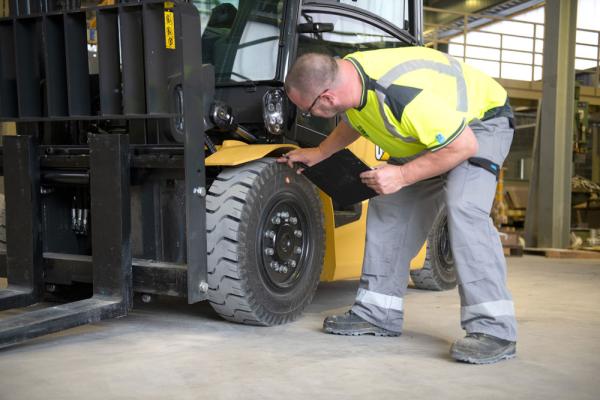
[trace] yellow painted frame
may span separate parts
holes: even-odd
[[[278,157],[286,152],[297,148],[297,146],[290,144],[248,144],[244,142],[233,140],[226,140],[219,148],[217,152],[211,155],[204,160],[207,167],[222,166],[236,166],[262,158],[269,156]]]

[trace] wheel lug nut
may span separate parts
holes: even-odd
[[[273,217],[271,221],[273,224],[278,225],[281,223],[281,220],[279,216],[275,216],[277,217]]]
[[[294,248],[296,249],[294,250],[296,254],[301,254],[302,252],[302,248],[298,246]]]
[[[274,249],[272,248],[265,248],[265,254],[270,256],[274,254]]]
[[[298,221],[296,217],[291,217],[290,219],[289,217],[289,222],[294,225],[296,225]]]
[[[280,267],[278,262],[276,261],[271,261],[270,263],[270,267],[276,271],[278,272],[278,271]]]
[[[288,264],[290,268],[295,268],[296,266],[297,265],[295,260],[290,260],[289,259]]]
[[[301,230],[295,230],[294,233],[295,236],[299,238],[302,237],[302,233],[303,234]]]
[[[284,273],[284,274],[288,272],[288,268],[284,266],[285,267],[282,267],[280,272]]]
[[[285,219],[286,218],[290,217],[289,216],[289,213],[284,211],[283,213],[282,211],[280,216]]]
[[[273,239],[275,236],[275,232],[270,230],[268,231],[266,231],[265,234],[266,237],[269,238]]]

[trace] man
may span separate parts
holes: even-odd
[[[314,165],[363,136],[384,149],[390,156],[389,162],[361,175],[361,180],[380,195],[369,202],[366,244],[361,280],[354,306],[344,315],[326,317],[324,324],[325,332],[346,335],[400,336],[404,315],[403,299],[408,283],[410,260],[416,255],[441,207],[447,208],[450,241],[458,275],[461,304],[461,325],[468,335],[452,344],[451,355],[458,360],[473,363],[490,363],[514,357],[516,353],[516,323],[512,298],[506,287],[506,265],[498,235],[489,217],[496,187],[496,172],[506,157],[513,137],[512,114],[505,90],[491,78],[477,70],[435,50],[421,47],[407,47],[353,53],[340,60],[314,53],[302,55],[291,68],[285,83],[288,96],[301,112],[327,118],[341,113],[342,121],[318,147],[294,150],[278,160],[292,167],[295,162]]]

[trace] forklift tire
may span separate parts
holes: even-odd
[[[450,246],[447,224],[447,214],[444,207],[439,213],[435,220],[427,238],[427,245],[425,261],[422,268],[410,271],[412,280],[416,288],[421,289],[437,291],[448,290],[454,288],[457,284],[457,277],[453,258]]]
[[[285,165],[276,163],[273,158],[264,158],[237,167],[224,169],[217,177],[209,189],[206,201],[207,216],[208,298],[215,311],[227,320],[244,324],[269,326],[287,323],[297,318],[311,301],[318,285],[324,257],[325,241],[322,205],[316,190],[308,180]]]

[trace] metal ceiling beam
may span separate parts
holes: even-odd
[[[444,13],[445,8],[444,4],[436,4],[436,8],[430,7],[425,7],[426,17],[428,17],[427,12],[430,14],[434,13],[438,16],[436,21],[431,21],[426,18],[426,25],[443,25],[443,27],[439,27],[437,33],[437,38],[441,39],[463,34],[466,26],[466,31],[474,30],[488,24],[496,22],[504,18],[508,18],[527,11],[540,5],[545,0],[509,0],[500,2],[492,6],[477,10],[461,10],[454,7]],[[459,13],[469,13],[466,17],[460,16]],[[446,14],[446,18],[439,17]]]

